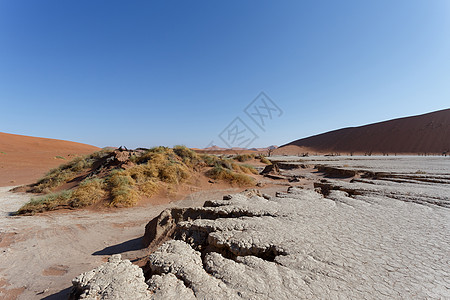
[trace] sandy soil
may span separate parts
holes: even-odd
[[[145,253],[141,246],[141,237],[143,236],[146,223],[159,214],[164,208],[175,207],[200,206],[206,199],[219,199],[225,194],[238,192],[243,189],[222,189],[197,192],[187,196],[183,200],[161,205],[143,204],[137,207],[100,212],[90,210],[60,211],[31,216],[12,216],[8,215],[30,199],[30,194],[14,193],[8,192],[12,187],[0,187],[0,249],[1,253],[0,278],[0,299],[7,299],[36,299],[66,299],[70,289],[72,279],[81,273],[100,265],[110,255],[120,253],[125,258],[132,259],[138,257],[142,257]],[[266,191],[274,194],[280,187],[270,188]]]
[[[100,150],[100,148],[84,144],[60,140],[25,136],[4,133],[0,132],[0,186],[7,186],[33,183],[51,169],[74,158],[76,156],[90,153]]]

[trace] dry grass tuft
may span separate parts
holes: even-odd
[[[259,159],[261,160],[259,161],[265,164],[270,165],[272,164],[271,161],[264,156],[262,155],[260,155]]]
[[[92,164],[98,159],[108,155],[111,151],[106,150],[102,150],[92,154],[80,157],[75,158],[69,162],[51,170],[42,178],[31,188],[31,192],[38,193],[49,193],[53,189],[68,181],[74,179],[79,173],[92,167]]]
[[[53,210],[69,206],[70,201],[72,198],[72,191],[66,191],[61,192],[48,194],[48,195],[37,197],[32,199],[18,210],[16,214],[33,214],[41,212]]]
[[[173,152],[179,157],[180,157],[185,164],[191,167],[192,167],[196,166],[204,162],[203,161],[202,158],[194,151],[186,147],[181,145],[178,145],[173,148]]]
[[[253,185],[254,183],[254,179],[245,174],[237,173],[229,169],[227,169],[219,165],[216,165],[216,166],[206,172],[206,175],[211,178],[217,180],[223,180],[230,183],[231,184],[236,184],[240,186]]]
[[[148,178],[157,179],[167,183],[178,184],[183,182],[190,177],[192,172],[188,166],[184,163],[182,158],[174,153],[172,149],[161,147],[151,149],[141,157],[136,160],[142,164],[133,167],[127,170],[130,176],[142,182],[143,177],[146,181]],[[184,159],[189,160],[189,164],[191,160],[187,155]]]
[[[257,156],[254,154],[238,154],[240,155],[236,155],[233,159],[239,161],[239,162],[243,162],[251,160],[255,158]]]
[[[156,194],[159,189],[159,186],[157,182],[152,180],[150,180],[138,185],[139,190],[142,194],[142,195],[147,197],[149,198]]]
[[[118,207],[131,206],[137,203],[138,200],[140,199],[139,194],[134,188],[136,181],[124,170],[117,170],[111,174],[107,180],[109,191],[110,189],[111,200],[109,204],[111,206]]]
[[[214,155],[202,154],[201,153],[200,157],[205,164],[210,167],[214,166],[217,163],[221,160],[220,158]]]
[[[238,165],[238,169],[239,168],[241,172],[248,174],[256,174],[254,175],[258,174],[258,172],[253,166],[246,164],[240,164],[242,165]]]
[[[103,179],[96,178],[92,179],[87,179],[80,183],[79,187],[75,190],[65,190],[60,192],[52,193],[42,196],[34,198],[27,203],[18,210],[17,214],[34,214],[40,212],[54,210],[64,208],[79,208],[91,205],[103,199],[107,194],[104,188],[105,184]]]
[[[139,192],[134,189],[132,188],[134,187],[128,186],[123,185],[112,189],[111,192],[112,199],[109,205],[115,207],[127,207],[135,205],[140,199],[141,198]]]
[[[98,202],[104,198],[108,194],[105,190],[105,180],[98,178],[92,179],[87,179],[80,183],[79,187],[73,192],[71,203],[71,207],[82,207],[86,206],[91,205]]]

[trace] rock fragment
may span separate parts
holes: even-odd
[[[110,300],[129,299],[149,299],[150,295],[144,276],[142,269],[137,266],[132,264],[129,260],[122,260],[120,253],[110,257],[107,263],[100,266],[93,270],[81,274],[72,281],[73,287],[71,294],[71,299],[106,299]]]

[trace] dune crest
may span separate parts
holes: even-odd
[[[63,163],[72,159],[76,156],[91,153],[100,149],[94,146],[75,142],[54,139],[42,138],[11,134],[0,132],[0,186],[6,186],[26,184],[32,183],[51,169]]]
[[[345,128],[332,131],[293,141],[278,148],[274,153],[281,154],[294,154],[307,152],[314,153],[320,153],[339,152],[343,154],[353,153],[363,154],[367,153],[374,154],[442,154],[450,151],[450,109],[446,109],[438,111],[420,115],[395,119],[362,126]]]

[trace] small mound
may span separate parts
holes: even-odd
[[[249,186],[254,185],[254,179],[247,174],[257,175],[258,173],[255,168],[247,164],[239,164],[232,159],[204,154],[198,154],[190,149],[183,146],[175,146],[174,148],[160,147],[149,149],[130,150],[122,148],[115,150],[102,150],[83,157],[78,157],[52,170],[36,183],[27,187],[27,192],[45,194],[33,199],[18,210],[17,214],[31,214],[64,208],[77,208],[89,206],[100,203],[112,207],[125,207],[134,205],[143,198],[150,198],[163,189],[170,190],[188,182],[192,178],[204,176],[238,186]]]

